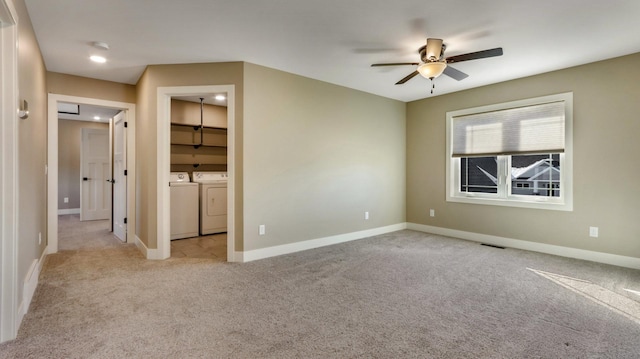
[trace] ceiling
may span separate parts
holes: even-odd
[[[71,104],[59,102],[58,105],[58,118],[65,120],[73,120],[108,123],[111,118],[121,111],[120,109],[81,104]],[[74,106],[79,106],[79,114],[74,114],[75,110]]]
[[[417,0],[332,0],[312,1],[290,0],[182,0],[133,1],[129,0],[25,0],[48,71],[135,84],[148,64],[159,64],[244,61],[403,101],[410,101],[634,53],[640,52],[640,0],[544,0],[530,1],[496,0],[475,1],[461,0],[439,1]],[[442,38],[447,46],[446,57],[502,46],[505,56],[454,64],[455,68],[470,75],[460,82],[444,76],[435,79],[435,94],[430,94],[430,81],[418,76],[403,85],[393,85],[416,68],[409,66],[373,68],[369,64],[381,62],[412,62],[420,60],[417,52],[427,37]],[[94,54],[103,54],[109,60],[104,64],[91,63],[87,58]],[[110,44],[110,50],[98,50],[90,45],[96,40]]]

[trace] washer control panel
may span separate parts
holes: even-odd
[[[189,172],[171,172],[170,175],[170,182],[190,182]]]

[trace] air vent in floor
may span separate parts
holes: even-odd
[[[500,249],[505,249],[505,247],[494,245],[483,243],[481,243],[481,245]]]

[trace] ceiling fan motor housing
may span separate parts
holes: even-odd
[[[441,39],[436,39],[428,38],[426,45],[422,46],[418,51],[421,59],[424,63],[431,62],[435,62],[442,61],[444,57],[446,46]]]

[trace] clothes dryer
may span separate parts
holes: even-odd
[[[200,235],[204,235],[227,232],[227,190],[228,176],[226,172],[201,172],[193,171],[193,180],[199,184],[200,218]]]

